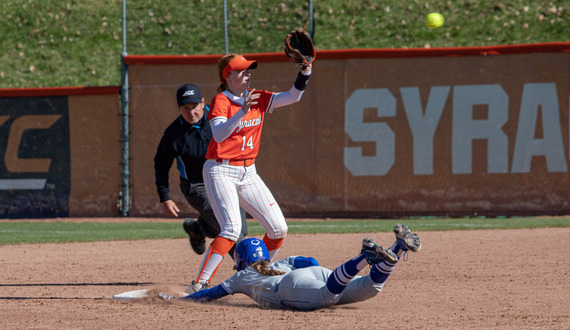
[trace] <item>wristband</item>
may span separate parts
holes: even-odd
[[[304,91],[306,87],[308,81],[310,77],[310,76],[305,75],[300,72],[299,72],[297,77],[294,83],[294,87],[299,90],[302,91]]]

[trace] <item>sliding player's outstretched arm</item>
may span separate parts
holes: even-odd
[[[177,298],[167,293],[162,292],[158,294],[159,297],[166,300],[174,300],[174,299],[178,300],[193,301],[203,303],[209,302],[223,297],[229,294],[223,289],[221,285],[218,285],[214,287],[207,289],[203,289],[192,294],[183,297]]]

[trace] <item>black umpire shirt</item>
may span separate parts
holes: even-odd
[[[208,106],[204,106],[204,115],[198,124],[193,125],[187,122],[181,115],[166,128],[158,146],[154,160],[155,176],[155,182],[161,203],[170,199],[169,194],[169,172],[173,162],[176,158],[177,166],[181,180],[187,180],[192,183],[199,182],[203,182],[202,170],[209,143],[212,138],[212,133],[210,125],[207,119]]]

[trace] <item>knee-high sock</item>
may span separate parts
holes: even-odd
[[[388,277],[392,272],[394,269],[396,265],[396,263],[390,263],[386,261],[385,261],[378,263],[371,266],[370,274],[369,275],[370,277],[373,282],[381,284],[385,282]]]
[[[217,236],[212,242],[209,247],[203,260],[196,279],[194,283],[208,283],[217,271],[224,257],[233,246],[235,242],[226,238],[219,236]]]
[[[272,261],[276,258],[274,258],[279,250],[284,240],[283,238],[275,239],[271,239],[265,234],[264,238],[263,236],[263,241],[267,248],[269,252],[270,256],[270,260]]]
[[[399,260],[400,258],[406,251],[402,250],[399,245],[397,241],[391,245],[390,250],[392,250],[397,256]]]
[[[370,276],[373,282],[378,283],[384,283],[388,277],[393,271],[397,263],[390,263],[385,261],[380,263],[375,264],[371,267]],[[397,241],[392,244],[390,248],[397,256],[399,260],[406,251],[402,250],[399,245]]]
[[[345,288],[348,284],[358,273],[361,270],[368,264],[364,256],[361,254],[356,257],[344,263],[336,268],[331,274],[328,278],[326,285],[329,291],[334,294],[340,294]]]

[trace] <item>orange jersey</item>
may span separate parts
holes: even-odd
[[[250,111],[242,118],[238,126],[233,131],[227,139],[221,142],[217,142],[213,139],[211,140],[207,150],[206,159],[222,159],[237,160],[252,159],[256,157],[258,153],[264,117],[273,99],[274,93],[257,89],[254,93],[259,93],[258,103],[250,107]],[[241,105],[232,101],[224,94],[220,93],[214,97],[210,105],[210,110],[208,114],[208,120],[218,117],[224,117],[229,119],[241,109]]]

